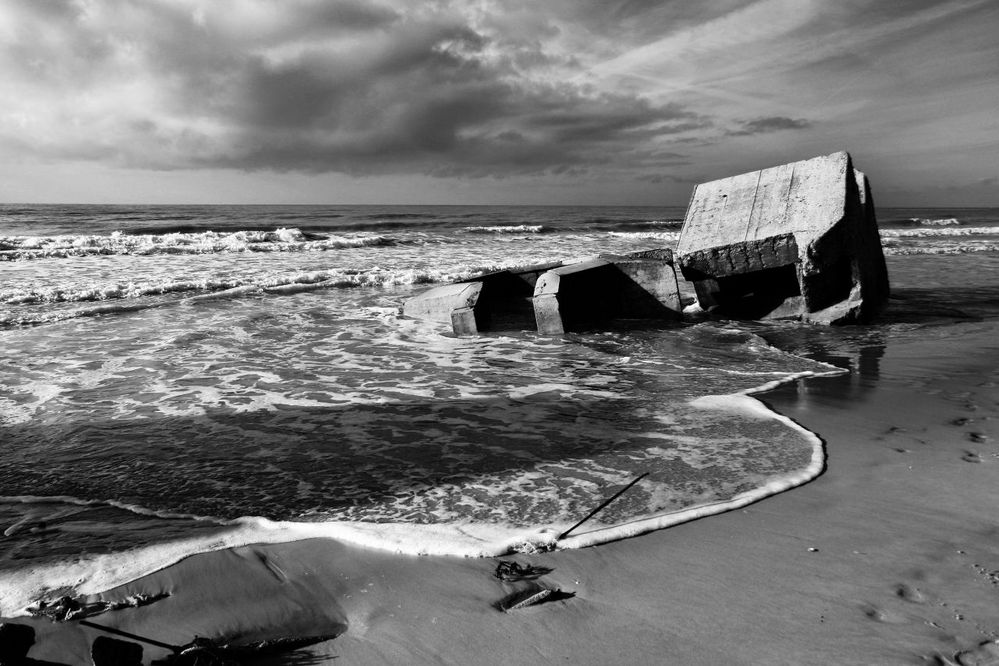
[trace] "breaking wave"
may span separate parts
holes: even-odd
[[[497,226],[472,226],[464,227],[463,231],[467,233],[516,234],[521,234],[525,233],[534,234],[543,233],[551,230],[541,225],[501,225]]]
[[[952,226],[962,224],[957,218],[950,217],[952,218],[943,218],[939,219],[931,218],[910,218],[910,221],[921,226]]]
[[[0,237],[0,260],[22,260],[107,255],[206,254],[252,252],[297,252],[331,250],[364,247],[392,246],[398,244],[399,240],[380,235],[366,234],[342,235],[323,235],[306,233],[296,228],[280,228],[272,231],[242,230],[231,232],[188,232],[182,231],[163,234],[137,235],[117,231],[107,235],[71,235],[28,237]]]
[[[67,281],[48,286],[40,286],[27,283],[0,286],[0,327],[43,324],[78,318],[133,312],[170,305],[191,304],[207,300],[231,299],[267,295],[287,295],[318,290],[427,285],[455,281],[516,266],[516,262],[501,261],[487,264],[458,264],[453,266],[412,268],[370,266],[364,269],[340,268],[306,271],[265,271],[236,276],[212,275],[207,277],[196,274],[159,278],[153,276],[117,281],[97,281],[92,278],[81,282]]]
[[[639,232],[611,232],[607,235],[623,239],[630,239],[639,240],[646,239],[655,241],[659,243],[669,242],[674,243],[678,241],[680,236],[680,231],[643,231]]]
[[[993,227],[972,227],[950,228],[940,228],[941,225],[935,228],[891,229],[880,229],[880,235],[884,238],[927,238],[949,236],[965,236],[988,235],[995,235],[999,234],[999,228]]]

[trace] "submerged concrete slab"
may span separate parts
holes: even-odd
[[[531,301],[538,276],[561,263],[548,263],[539,265],[489,273],[462,281],[434,288],[406,301],[403,306],[403,314],[419,318],[451,323],[454,332],[459,335],[472,335],[482,331],[511,330],[534,327],[534,311]]]
[[[537,328],[539,332],[554,334],[582,329],[606,323],[614,319],[678,319],[682,310],[672,251],[668,249],[657,249],[625,255],[607,255],[591,260],[564,266],[559,262],[491,273],[431,289],[406,301],[402,309],[404,315],[450,323],[456,334],[467,335],[488,331]]]
[[[688,208],[676,253],[683,276],[693,282],[700,308],[744,318],[792,317],[826,324],[870,319],[880,310],[888,296],[887,274],[868,181],[863,174],[855,170],[848,152],[832,154],[697,185]]]
[[[467,317],[466,312],[472,310],[477,302],[482,289],[482,282],[465,282],[448,284],[433,288],[405,302],[403,306],[403,314],[418,318],[451,323],[454,315],[463,322],[461,326],[467,326]]]
[[[604,324],[615,319],[678,319],[682,309],[671,250],[665,249],[629,255],[608,255],[592,260],[557,268],[547,272],[538,279],[534,293],[533,304],[538,333],[557,334],[585,329]]]

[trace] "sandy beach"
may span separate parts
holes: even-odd
[[[742,509],[594,548],[500,558],[554,568],[541,582],[575,594],[574,598],[503,614],[495,603],[526,584],[501,582],[492,575],[499,559],[400,556],[323,539],[235,549],[200,555],[102,595],[104,599],[168,592],[170,597],[145,607],[104,614],[93,621],[178,646],[196,636],[223,637],[235,642],[343,632],[336,638],[264,663],[449,664],[607,663],[760,664],[994,664],[999,633],[999,544],[995,508],[999,500],[999,378],[996,374],[999,345],[994,319],[958,318],[956,310],[926,305],[913,285],[899,285],[887,317],[894,327],[841,333],[817,328],[806,343],[814,356],[852,369],[849,375],[801,380],[757,396],[771,407],[825,438],[828,468],[816,481]],[[89,663],[89,645],[99,632],[85,627],[19,618],[35,627],[38,641],[30,657],[64,663]],[[169,653],[147,645],[146,662]],[[986,303],[992,296],[988,289],[966,297]],[[836,348],[822,347],[831,335],[840,336]],[[984,265],[992,270],[995,257],[982,255]]]

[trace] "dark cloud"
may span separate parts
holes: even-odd
[[[812,127],[812,123],[804,119],[796,119],[780,116],[772,116],[759,118],[742,122],[739,129],[729,131],[727,134],[731,136],[741,136],[767,133],[784,130],[800,130]]]
[[[109,0],[102,4],[21,3],[21,38],[4,55],[45,64],[46,85],[100,103],[89,118],[81,110],[56,105],[63,118],[81,128],[59,142],[30,148],[46,158],[92,156],[95,160],[155,169],[206,167],[362,174],[415,172],[469,176],[584,170],[595,165],[652,161],[649,142],[708,126],[712,121],[677,104],[657,104],[633,94],[598,92],[562,79],[573,66],[572,55],[549,52],[544,38],[559,32],[551,23],[520,31],[531,12],[509,13],[503,33],[452,10],[352,0],[190,4],[171,2],[133,3]],[[44,39],[46,29],[60,34],[58,40]],[[617,9],[631,16],[635,12],[622,5]]]
[[[229,155],[208,157],[205,166],[316,171],[333,170],[358,174],[420,171],[431,174],[476,176],[549,171],[554,173],[617,161],[639,164],[644,160],[644,145],[652,139],[703,126],[707,121],[675,106],[657,106],[633,97],[605,95],[593,98],[569,88],[545,86],[528,89],[491,77],[488,70],[455,68],[453,63],[441,62],[435,67],[424,65],[414,71],[403,71],[355,91],[363,100],[362,107],[377,108],[379,112],[366,115],[356,99],[340,101],[336,114],[322,115],[330,106],[320,100],[310,117],[321,118],[314,130],[264,128],[261,124],[247,125]]]
[[[417,173],[470,177],[544,173],[571,174],[598,167],[662,168],[678,162],[655,145],[713,125],[711,119],[677,103],[661,104],[628,92],[600,92],[568,79],[579,67],[574,54],[551,47],[568,25],[637,20],[655,8],[655,3],[561,3],[541,20],[534,4],[512,0],[505,12],[479,16],[446,3],[388,3],[377,0],[223,0],[204,4],[158,0],[138,4],[122,0],[88,3],[13,1],[8,12],[14,38],[0,45],[0,66],[21,76],[13,82],[28,127],[42,128],[36,134],[4,132],[0,142],[12,150],[50,161],[68,159],[150,169],[218,168],[363,174]]]

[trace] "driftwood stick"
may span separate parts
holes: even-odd
[[[117,629],[101,625],[84,620],[78,620],[79,624],[93,628],[105,632],[118,635],[135,640],[147,643],[154,646],[164,648],[170,650],[176,654],[180,654],[181,647],[161,642],[133,634]]]
[[[577,528],[592,517],[633,486],[649,473],[643,473],[632,481],[619,491],[598,506],[586,516],[557,537],[556,541],[562,540]]]

